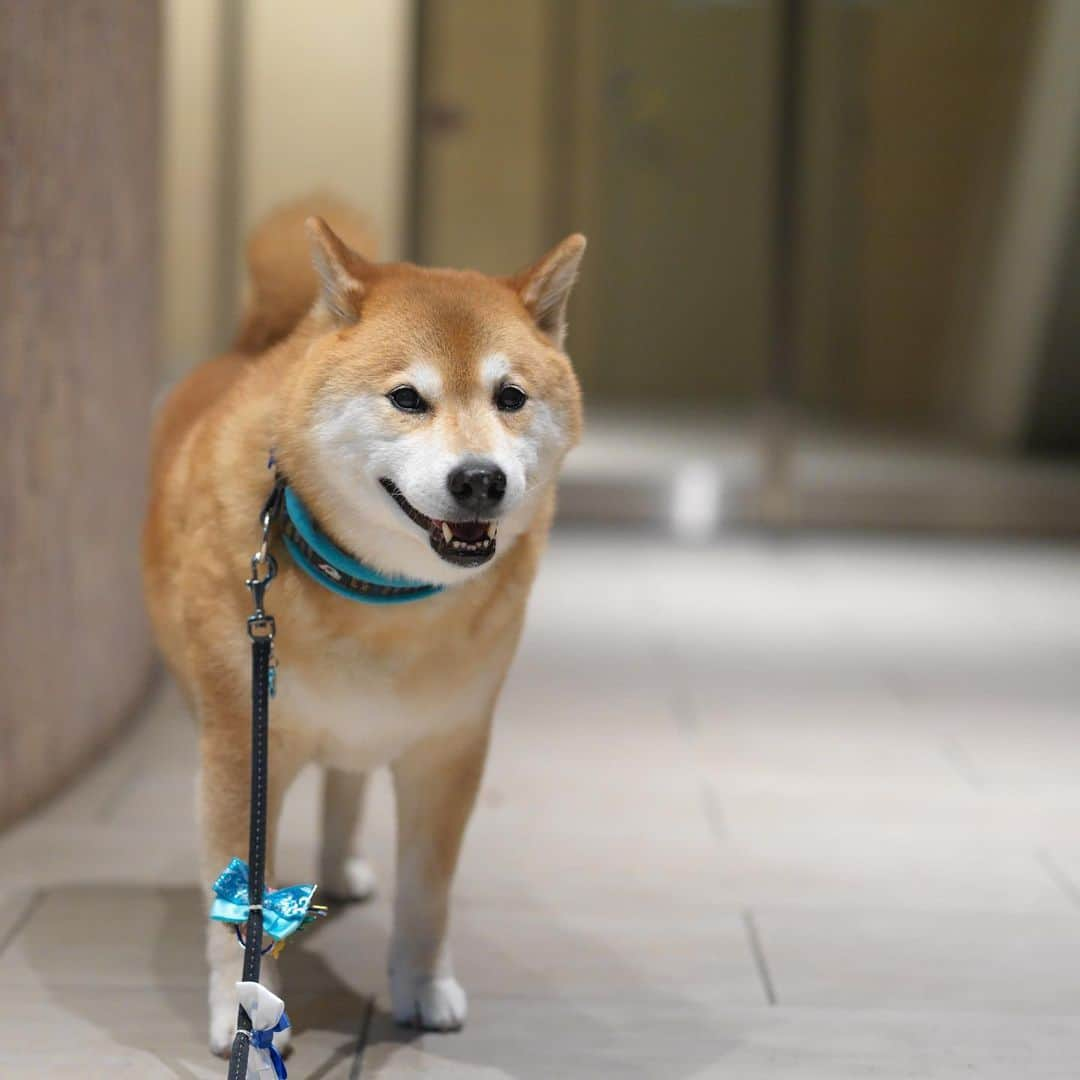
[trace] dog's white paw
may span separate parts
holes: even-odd
[[[390,985],[393,1018],[398,1024],[423,1030],[445,1032],[458,1030],[464,1025],[467,1012],[467,996],[462,986],[451,976],[415,976],[407,971],[390,971]]]
[[[234,1013],[223,1010],[211,1010],[209,1033],[209,1047],[212,1054],[219,1057],[228,1058],[230,1054],[236,1027],[236,1017]]]
[[[235,981],[216,973],[211,973],[209,991],[209,1046],[212,1054],[227,1058],[230,1053],[237,1024],[237,996],[235,990]]]
[[[374,895],[376,887],[376,878],[372,865],[362,856],[350,856],[333,866],[324,866],[320,879],[320,888],[329,898],[341,900],[366,901]]]

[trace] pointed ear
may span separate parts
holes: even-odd
[[[532,315],[539,329],[552,339],[558,348],[562,348],[566,331],[566,307],[586,245],[585,236],[573,233],[535,263],[512,277],[509,282]]]
[[[359,318],[364,289],[361,279],[364,269],[369,265],[365,259],[346,245],[320,217],[310,217],[304,222],[310,243],[312,260],[320,281],[320,298],[327,311],[338,321],[344,324],[355,323]]]

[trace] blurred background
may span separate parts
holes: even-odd
[[[588,395],[592,432],[562,501],[565,515],[660,524],[689,515],[671,496],[692,491],[700,532],[734,523],[1072,531],[1080,519],[1072,472],[1056,465],[1077,452],[1080,380],[1074,372],[1076,267],[1080,258],[1077,173],[1080,103],[1075,4],[1022,0],[734,2],[730,0],[522,0],[511,4],[328,0],[317,19],[288,3],[229,5],[200,0],[165,5],[164,244],[165,362],[173,376],[227,343],[242,287],[241,242],[249,226],[277,202],[325,187],[351,198],[375,219],[386,256],[508,273],[573,229],[587,232],[592,245],[573,313],[573,355]]]
[[[0,319],[4,409],[0,651],[0,823],[13,822],[66,786],[142,712],[155,667],[138,596],[137,545],[150,406],[161,388],[228,344],[243,300],[243,237],[277,203],[320,190],[348,198],[376,225],[383,257],[508,273],[575,230],[591,241],[571,311],[569,348],[586,390],[588,434],[566,467],[548,596],[652,625],[625,641],[599,616],[584,619],[572,654],[556,642],[559,614],[541,599],[534,689],[560,671],[591,701],[632,657],[683,735],[730,721],[716,773],[700,774],[712,751],[689,736],[687,787],[703,790],[707,817],[726,798],[729,762],[788,778],[773,793],[803,790],[805,762],[861,748],[794,816],[866,796],[913,726],[971,799],[1025,785],[1023,821],[1039,820],[1048,783],[1060,808],[1078,801],[1070,781],[1048,780],[1043,765],[1080,758],[1075,721],[1077,633],[1068,604],[1080,595],[1075,556],[1080,511],[1080,5],[1072,0],[448,0],[66,0],[54,3],[0,0]],[[1018,842],[1039,874],[1080,895],[1036,826]],[[978,909],[1001,884],[976,867],[964,884]],[[914,839],[896,862],[936,896]],[[748,945],[775,1006],[764,946],[750,918]],[[988,834],[982,807],[973,834],[957,838],[961,862]],[[883,695],[854,727],[869,683]],[[1023,784],[1007,769],[1019,758],[1032,765]],[[925,772],[892,779],[919,791]],[[672,590],[700,605],[678,613]],[[116,792],[95,821],[113,822]],[[849,851],[853,872],[873,859]]]

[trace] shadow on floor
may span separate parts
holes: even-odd
[[[362,958],[386,956],[386,930],[349,905],[290,944],[282,959],[284,991],[296,1033],[290,1075],[320,1080],[335,1075],[375,1075],[409,1066],[409,1061],[443,1062],[461,1072],[543,1080],[588,1066],[592,1074],[651,1079],[662,1066],[668,1076],[692,1076],[727,1055],[738,1042],[718,1028],[716,1011],[671,987],[651,986],[631,961],[578,934],[571,948],[589,971],[602,967],[622,990],[615,1004],[610,996],[568,991],[543,972],[541,959],[514,956],[511,926],[499,919],[497,939],[485,934],[480,909],[470,911],[472,947],[483,958],[485,983],[507,988],[508,993],[473,994],[471,1024],[461,1034],[427,1035],[399,1028],[372,996],[384,989],[372,974],[363,976],[372,986],[350,984],[327,960],[329,954],[340,968],[344,942],[367,951]],[[199,889],[103,885],[52,890],[20,934],[17,961],[47,996],[59,1024],[77,1017],[117,1046],[163,1055],[173,1064],[180,1055],[198,1066],[198,1077],[214,1067],[205,1050],[206,1027],[204,909]],[[553,934],[567,934],[556,913],[529,910],[528,919],[549,918]],[[668,1039],[678,1039],[680,1052],[672,1055]]]

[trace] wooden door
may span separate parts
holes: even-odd
[[[418,253],[425,260],[507,270],[535,256],[567,231],[581,230],[591,243],[571,320],[572,353],[593,399],[652,404],[746,402],[760,390],[766,352],[773,72],[770,5],[657,2],[652,0],[430,0],[422,6],[423,33],[418,200]]]

